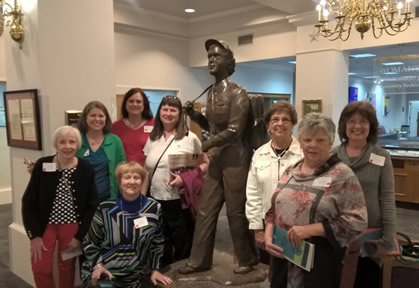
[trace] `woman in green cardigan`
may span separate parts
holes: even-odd
[[[119,137],[110,133],[112,123],[108,112],[104,104],[98,101],[90,101],[84,108],[78,124],[78,128],[82,135],[82,147],[77,151],[76,156],[87,160],[93,167],[95,171],[95,179],[99,200],[102,201],[109,199],[114,199],[119,194],[118,187],[115,180],[114,173],[116,166],[120,163],[126,161],[123,146]]]

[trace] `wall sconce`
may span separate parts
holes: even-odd
[[[24,28],[21,23],[23,15],[21,11],[20,5],[17,5],[16,0],[14,0],[14,7],[8,3],[4,0],[0,0],[0,37],[2,34],[5,26],[7,27],[11,27],[9,33],[13,40],[19,43],[19,48],[22,49],[22,44],[24,37]],[[10,19],[6,19],[7,16]]]

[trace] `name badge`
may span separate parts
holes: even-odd
[[[83,156],[85,157],[89,156],[89,149],[87,149]]]
[[[320,177],[322,178],[318,178],[313,181],[313,186],[322,187],[330,187],[331,183],[331,177]]]
[[[44,172],[55,172],[56,170],[56,163],[43,163],[42,170]]]
[[[148,222],[146,217],[140,217],[142,218],[138,218],[134,220],[134,224],[136,229],[144,227],[148,225]]]
[[[145,127],[144,125],[144,132],[147,133],[151,133],[152,129],[153,131],[153,126],[146,125]]]
[[[385,161],[385,157],[371,153],[370,155],[369,162],[375,165],[382,166],[384,166]]]

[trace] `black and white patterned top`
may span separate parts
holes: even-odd
[[[58,171],[63,173],[59,181],[56,192],[56,196],[54,200],[52,209],[51,213],[49,217],[49,224],[68,224],[77,222],[75,207],[73,196],[74,188],[74,181],[71,180],[76,167],[75,168],[58,170]]]

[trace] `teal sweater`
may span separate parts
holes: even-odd
[[[109,173],[109,177],[110,191],[111,199],[115,199],[115,197],[119,194],[119,190],[114,174],[116,166],[120,163],[126,161],[126,159],[122,143],[119,137],[113,134],[109,133],[105,135],[105,137],[101,146],[106,154],[108,161]],[[89,148],[88,144],[83,138],[81,148],[77,151],[76,156],[80,158],[84,158],[84,155]]]

